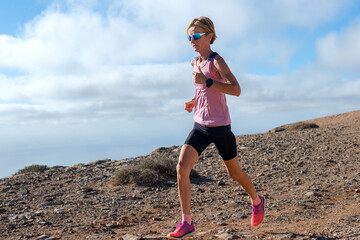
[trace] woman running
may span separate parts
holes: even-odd
[[[212,51],[210,45],[217,39],[213,22],[208,17],[199,17],[191,21],[187,28],[188,40],[195,51],[199,54],[191,63],[193,67],[193,80],[196,91],[194,98],[190,101],[185,103],[185,110],[191,113],[194,108],[194,126],[182,147],[177,168],[178,192],[181,206],[182,216],[182,220],[177,226],[174,232],[167,235],[168,239],[181,239],[195,233],[195,228],[191,216],[191,194],[190,173],[195,163],[201,154],[210,143],[214,143],[220,154],[227,169],[229,176],[238,182],[250,196],[252,201],[252,213],[251,224],[255,226],[259,225],[262,221],[264,217],[264,197],[258,195],[250,178],[240,167],[237,152],[236,140],[234,135],[231,130],[231,122],[228,108],[226,100],[226,94],[240,96],[241,90],[237,80],[222,57]]]

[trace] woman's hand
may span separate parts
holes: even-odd
[[[185,110],[189,112],[190,113],[191,113],[195,105],[195,101],[193,98],[191,101],[187,102],[185,102]]]
[[[200,72],[197,72],[193,71],[193,82],[197,84],[201,84],[205,85],[206,83],[207,78],[206,77],[202,72],[200,66],[198,66],[198,71]]]

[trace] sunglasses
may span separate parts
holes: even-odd
[[[201,39],[202,36],[210,33],[211,32],[208,32],[204,33],[197,33],[191,36],[192,35],[188,36],[188,39],[190,42],[192,37],[194,40],[198,40]]]

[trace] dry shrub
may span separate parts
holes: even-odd
[[[16,173],[15,174],[15,175],[20,174],[31,172],[42,172],[48,169],[49,168],[45,165],[30,165],[32,166],[28,166],[20,170]]]
[[[292,124],[289,128],[290,131],[295,131],[309,129],[315,128],[319,128],[320,127],[316,124],[312,123],[299,122],[299,123]]]
[[[317,124],[313,123],[301,122],[297,122],[299,123],[295,123],[283,125],[272,129],[267,132],[272,133],[274,133],[286,131],[299,131],[307,129],[318,128],[320,127]]]
[[[172,182],[176,181],[177,175],[176,168],[177,162],[173,160],[163,157],[164,158],[150,159],[146,159],[139,163],[135,163],[121,169],[115,173],[111,180],[111,184],[115,186],[129,184],[134,184],[140,186],[155,186],[167,184],[168,182]],[[193,178],[199,177],[199,174],[194,170],[192,169],[190,177]]]

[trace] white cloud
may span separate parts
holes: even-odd
[[[231,107],[243,113],[259,114],[265,112],[276,112],[281,113],[301,111],[308,109],[309,111],[342,112],[359,109],[360,105],[360,97],[359,93],[360,85],[360,77],[347,79],[338,74],[322,69],[318,69],[316,65],[310,65],[288,74],[270,76],[262,75],[246,74],[242,76],[242,95],[240,100],[234,99],[230,99]]]
[[[22,84],[17,84],[6,78],[0,81],[0,97],[6,103],[0,111],[4,114],[11,114],[16,122],[29,122],[28,114],[47,121],[61,120],[84,121],[98,120],[110,116],[115,119],[122,118],[132,118],[148,116],[173,114],[182,110],[182,103],[185,97],[191,98],[193,93],[191,81],[191,69],[189,64],[179,64],[155,64],[132,66],[120,66],[113,69],[109,69],[105,72],[96,73],[85,76],[72,75],[68,76],[36,75]],[[16,104],[19,100],[22,104]],[[12,107],[15,111],[9,111]],[[189,80],[187,85],[185,79]]]
[[[264,6],[261,8],[262,12],[253,15],[262,16],[259,25],[266,26],[267,30],[272,31],[274,28],[282,31],[287,28],[292,27],[311,29],[315,29],[324,23],[333,21],[339,14],[341,10],[351,5],[351,1],[345,0],[319,0],[315,1],[303,0],[290,1],[284,0],[277,0],[273,1],[266,1]],[[256,4],[264,3],[262,0]]]
[[[341,16],[351,5],[351,1],[328,0],[313,1],[301,0],[295,1],[276,0],[272,1],[223,1],[220,7],[224,14],[214,14],[214,19],[216,24],[219,37],[215,45],[219,44],[220,48],[225,50],[222,52],[229,56],[232,62],[244,65],[258,64],[260,62],[269,66],[283,68],[288,66],[291,59],[301,52],[305,42],[312,33],[325,24],[330,23]]]
[[[309,31],[335,18],[344,7],[348,5],[348,1],[315,1],[309,6],[309,1],[273,1],[264,3],[263,1],[224,1],[220,4],[216,1],[183,1],[174,3],[167,1],[114,1],[99,11],[100,1],[59,1],[30,22],[25,25],[23,33],[18,36],[0,35],[0,67],[21,71],[20,76],[0,75],[0,99],[3,103],[1,112],[10,116],[7,121],[27,122],[29,119],[51,121],[81,121],[102,119],[110,115],[115,118],[133,118],[137,117],[172,114],[180,114],[184,100],[192,97],[191,68],[183,59],[189,59],[194,55],[185,38],[185,30],[188,23],[192,18],[202,15],[210,16],[215,23],[219,38],[215,43],[232,66],[236,66],[233,71],[240,71],[238,65],[247,62],[260,62],[267,65],[286,66],[301,44],[283,33],[289,28],[308,29]],[[265,77],[266,81],[274,85],[265,84],[259,89],[256,85],[248,94],[255,102],[264,102],[264,99],[297,98],[284,92],[284,84],[289,91],[294,87],[300,88],[285,76]],[[251,82],[253,77],[245,78]]]
[[[104,16],[89,9],[83,8],[76,8],[67,12],[63,12],[56,8],[51,8],[25,26],[24,34],[20,37],[0,36],[1,49],[0,54],[0,65],[8,67],[23,69],[31,73],[66,73],[87,72],[97,66],[97,68],[122,65],[164,62],[164,59],[173,60],[179,55],[183,56],[185,45],[185,31],[180,33],[176,21],[171,25],[164,19],[160,19],[156,16],[169,17],[169,13],[156,15],[157,8],[148,8],[147,4],[140,5],[136,10],[132,9],[134,4],[132,3],[121,7],[122,11],[117,15],[111,14]],[[124,17],[122,13],[129,11],[135,15],[133,19]],[[150,14],[150,9],[155,12]],[[182,31],[186,27],[182,26]],[[179,35],[183,39],[178,39]]]
[[[332,32],[317,41],[317,52],[319,64],[329,69],[340,71],[347,71],[360,73],[360,17],[358,19],[343,29],[339,32]]]
[[[120,6],[126,9],[115,16],[112,8],[108,15],[103,16],[87,8],[75,7],[65,12],[60,11],[58,7],[51,7],[41,15],[26,25],[24,33],[19,37],[0,36],[0,66],[12,69],[19,69],[25,73],[19,76],[0,75],[0,99],[3,103],[0,111],[13,117],[1,119],[5,121],[23,123],[33,120],[58,121],[81,121],[105,118],[110,115],[115,118],[130,118],[146,116],[150,117],[154,114],[173,114],[176,110],[169,105],[174,105],[174,99],[188,97],[192,94],[191,84],[183,84],[185,79],[191,80],[191,66],[187,63],[176,63],[175,58],[182,57],[186,51],[180,51],[182,45],[177,43],[182,42],[187,45],[184,31],[180,34],[183,39],[176,39],[175,29],[169,24],[161,25],[160,20],[166,22],[158,17],[152,18],[148,8],[148,2],[144,2],[139,8],[132,9],[133,5]],[[124,12],[129,12],[137,15],[135,20],[123,17]],[[182,93],[178,92],[179,87],[183,89]],[[146,21],[152,19],[153,23]]]

